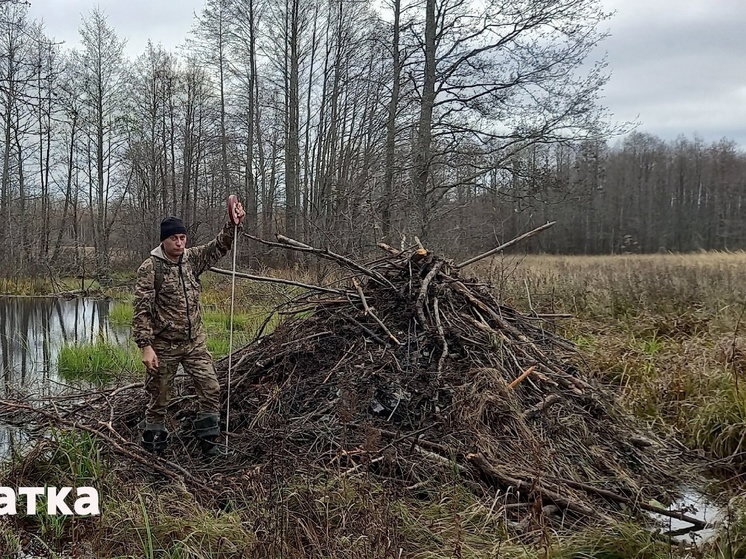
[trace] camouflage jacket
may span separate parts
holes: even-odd
[[[166,257],[161,245],[151,251],[152,257],[144,261],[138,269],[133,308],[132,335],[138,347],[142,348],[153,343],[155,338],[173,342],[190,341],[198,337],[203,331],[200,301],[201,287],[199,276],[229,251],[234,240],[234,227],[229,221],[214,240],[204,245],[186,248],[178,262],[173,262]],[[156,293],[156,272],[153,259],[161,260],[163,274],[162,283]]]

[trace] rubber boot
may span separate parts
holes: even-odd
[[[150,423],[146,422],[142,435],[142,445],[144,449],[150,452],[161,453],[166,449],[168,442],[169,434],[164,424],[160,423]]]
[[[199,441],[201,450],[205,456],[216,456],[221,454],[217,444],[220,433],[219,424],[219,414],[199,414],[193,423],[195,435]]]

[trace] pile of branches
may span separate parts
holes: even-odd
[[[345,476],[373,474],[412,491],[453,478],[455,471],[474,491],[528,504],[553,518],[594,523],[645,509],[688,520],[696,530],[702,523],[684,513],[649,505],[650,499],[669,502],[680,485],[684,451],[656,438],[618,408],[613,393],[586,372],[574,345],[551,328],[556,316],[526,315],[499,302],[487,284],[463,275],[469,265],[547,227],[550,223],[485,254],[457,265],[419,245],[401,251],[381,243],[382,258],[362,264],[326,249],[316,248],[279,235],[276,243],[252,237],[256,242],[333,261],[348,274],[343,280],[325,287],[238,273],[249,279],[287,283],[302,289],[300,294],[274,311],[285,318],[270,335],[261,333],[250,344],[217,363],[226,414],[226,438],[231,456],[212,463],[200,462],[188,429],[196,407],[187,392],[172,403],[174,442],[162,458],[145,454],[137,444],[146,399],[135,384],[42,408],[15,403],[14,415],[43,416],[57,424],[87,430],[106,442],[109,450],[150,472],[170,476],[204,492],[218,478],[222,492],[245,483],[247,473],[270,468],[276,477],[313,467]]]

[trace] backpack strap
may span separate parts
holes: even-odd
[[[153,263],[154,271],[154,287],[155,293],[154,300],[157,299],[159,293],[162,286],[164,280],[165,270],[164,271],[165,263],[161,259],[151,255],[151,259]]]

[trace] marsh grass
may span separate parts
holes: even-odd
[[[738,559],[746,557],[746,494],[742,494],[735,497],[728,502],[726,520],[717,532],[716,538],[710,547],[712,555],[720,559]]]
[[[11,462],[3,465],[0,474],[6,484],[16,487],[26,486],[37,487],[71,487],[73,497],[77,487],[92,486],[98,490],[100,495],[110,493],[112,486],[111,471],[101,455],[99,444],[92,435],[86,432],[53,429],[33,447],[28,450],[33,456],[33,460],[28,462],[22,461],[22,456],[15,456]],[[89,531],[98,521],[93,517],[77,517],[58,514],[50,515],[47,510],[47,499],[45,495],[36,498],[36,514],[30,515],[19,514],[14,520],[34,534],[38,534],[42,541],[53,549],[58,549]],[[0,525],[0,550],[3,545],[3,531]],[[5,546],[16,543],[6,538]],[[66,500],[70,507],[73,503]],[[11,533],[15,532],[11,527]]]
[[[132,557],[159,557],[201,559],[225,557],[310,558],[383,558],[443,559],[457,557],[476,559],[528,559],[538,557],[564,559],[625,559],[629,558],[656,559],[684,556],[657,539],[654,533],[634,524],[621,523],[610,528],[576,530],[571,535],[552,532],[527,509],[524,522],[534,543],[521,542],[508,536],[507,517],[502,497],[489,495],[479,498],[459,481],[403,493],[369,476],[320,475],[300,472],[263,491],[252,481],[248,482],[246,499],[219,510],[206,509],[191,496],[176,489],[147,484],[118,491],[116,498],[107,499],[98,533],[101,556]]]
[[[79,345],[67,344],[60,349],[57,362],[57,370],[60,376],[68,381],[79,380],[102,384],[118,379],[129,378],[139,374],[140,364],[140,356],[133,346],[122,346],[106,342]]]
[[[208,309],[203,312],[203,322],[207,337],[206,343],[209,350],[216,359],[226,356],[229,350],[231,318],[229,307],[228,310],[220,309]],[[260,327],[271,310],[265,307],[256,306],[249,308],[243,308],[233,314],[233,350],[243,347],[256,337]],[[280,321],[278,315],[273,315],[265,328],[264,333],[270,333]]]
[[[261,326],[275,307],[292,296],[293,291],[285,286],[255,282],[237,281],[236,286],[233,320],[233,351],[242,347],[255,338]],[[202,296],[203,322],[207,336],[207,346],[215,359],[228,355],[231,323],[231,278],[214,274],[204,274],[202,278],[203,290]],[[280,323],[281,317],[274,313],[261,333],[268,334]]]
[[[233,349],[240,348],[253,339],[272,308],[281,302],[286,301],[290,291],[285,289],[258,284],[237,283],[233,320]],[[213,274],[206,274],[202,276],[203,289],[202,298],[203,322],[207,336],[207,347],[216,359],[228,355],[231,319],[230,314],[230,280]],[[83,368],[84,362],[88,356],[76,356],[70,358],[72,368],[66,369],[65,378],[78,377],[72,371],[84,370],[83,379],[92,376],[95,380],[99,375],[104,381],[113,379],[113,372],[105,360],[107,355],[91,356],[92,364]],[[133,297],[131,293],[118,293],[109,312],[108,319],[110,323],[122,326],[131,326],[133,315]],[[271,332],[280,321],[280,317],[274,314],[264,330],[265,334]],[[104,371],[101,375],[90,370],[92,368]]]
[[[707,253],[592,256],[558,256],[548,255],[504,256],[476,265],[477,271],[490,280],[499,296],[507,302],[526,308],[530,306],[529,294],[538,311],[554,309],[594,318],[617,318],[634,317],[643,314],[664,314],[677,313],[706,319],[737,316],[746,295],[743,273],[746,268],[746,252],[708,252]]]
[[[578,533],[552,545],[548,550],[547,557],[554,559],[665,559],[677,556],[681,556],[676,548],[672,549],[670,545],[660,539],[651,531],[634,524],[620,523],[608,529],[589,530]]]
[[[132,301],[131,298],[128,300],[119,300],[115,301],[110,310],[108,315],[108,319],[110,323],[122,326],[130,326],[133,318],[133,312]]]
[[[620,388],[620,403],[664,432],[683,438],[692,448],[703,450],[715,459],[734,457],[736,463],[746,464],[742,455],[746,450],[746,324],[744,313],[746,302],[746,252],[722,253],[598,256],[535,256],[495,258],[481,269],[494,283],[497,295],[508,303],[525,311],[571,313],[575,319],[556,321],[554,327],[578,345],[588,365],[589,372]]]
[[[20,544],[20,539],[11,526],[6,522],[0,520],[0,557],[15,557]]]

